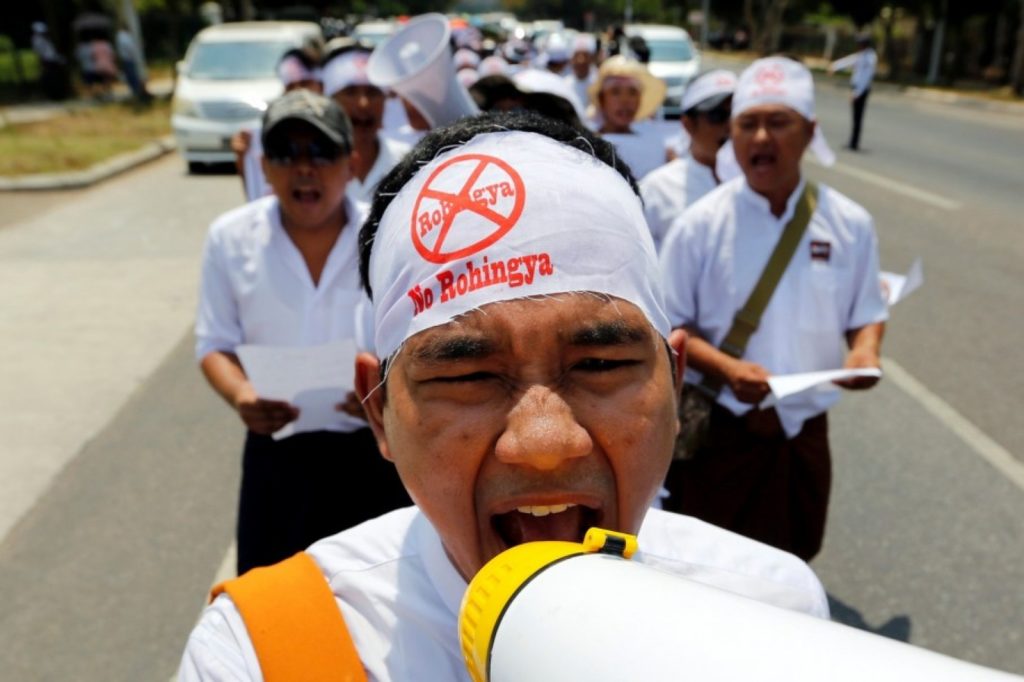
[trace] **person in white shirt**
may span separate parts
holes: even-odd
[[[431,133],[381,185],[360,237],[363,283],[374,302],[374,352],[356,356],[357,386],[384,457],[394,462],[418,508],[396,511],[317,543],[308,550],[330,586],[368,679],[380,682],[407,680],[468,681],[459,646],[458,609],[469,579],[490,559],[509,547],[535,540],[577,540],[593,525],[639,535],[640,559],[706,584],[825,619],[829,610],[822,586],[807,566],[795,557],[693,519],[650,509],[669,461],[678,424],[674,413],[686,333],[670,330],[654,271],[657,262],[639,198],[611,146],[590,134],[527,111],[470,118]],[[190,637],[180,669],[181,680],[259,680],[264,678],[246,624],[226,593],[212,602]]]
[[[790,551],[807,560],[816,555],[823,539],[831,479],[826,412],[839,398],[837,389],[801,392],[765,409],[769,376],[841,368],[878,368],[887,309],[879,283],[879,256],[872,218],[863,208],[830,187],[819,185],[817,207],[742,356],[737,359],[720,348],[736,314],[746,302],[806,187],[800,159],[817,134],[811,73],[796,61],[777,57],[758,60],[741,74],[733,99],[731,139],[743,176],[722,185],[689,208],[671,228],[660,254],[667,309],[673,325],[689,331],[687,383],[698,385],[705,375],[723,384],[712,411],[707,441],[691,458],[673,462],[666,485],[672,492],[664,506]],[[840,384],[851,389],[870,388],[878,379],[864,376]]]
[[[336,419],[325,430],[302,432],[276,441],[270,436],[300,416],[297,407],[256,393],[235,353],[239,345],[308,346],[356,339],[356,307],[360,300],[356,233],[366,210],[345,197],[352,134],[349,122],[336,103],[300,88],[271,103],[262,122],[263,170],[274,194],[223,214],[211,225],[204,251],[196,333],[196,357],[208,382],[237,412],[247,428],[237,530],[238,571],[276,563],[323,537],[410,502],[393,467],[381,459],[355,395],[339,395]]]
[[[591,118],[599,134],[614,145],[623,159],[629,166],[637,180],[642,179],[650,171],[666,163],[670,159],[663,137],[644,128],[634,127],[634,122],[644,121],[654,115],[664,99],[666,88],[664,81],[653,76],[644,64],[617,54],[604,61],[599,68],[597,78],[588,91],[593,110]]]
[[[690,142],[687,156],[675,159],[649,173],[639,182],[646,217],[655,245],[659,248],[670,226],[686,208],[716,187],[721,180],[716,171],[716,157],[723,144],[728,140],[731,99],[736,83],[736,76],[728,70],[715,70],[698,76],[688,86],[681,103],[683,111],[681,123]]]
[[[65,69],[66,61],[56,49],[49,37],[47,25],[39,21],[31,23],[32,33],[31,46],[39,61],[41,70],[40,81],[44,94],[51,100],[61,99],[66,96],[68,87]]]
[[[850,90],[850,97],[852,113],[852,121],[851,132],[847,148],[854,151],[859,149],[861,131],[863,119],[870,90],[877,66],[877,55],[871,44],[871,38],[867,35],[863,34],[857,37],[858,51],[833,62],[829,66],[828,70],[830,74],[840,70],[851,69]]]
[[[571,68],[569,73],[565,75],[566,81],[570,83],[579,102],[584,103],[589,102],[589,88],[595,81],[597,77],[597,69],[595,65],[597,46],[596,38],[592,34],[580,33],[574,38],[570,63]]]
[[[409,151],[410,145],[381,134],[386,95],[384,91],[370,82],[367,72],[367,65],[371,50],[357,43],[343,46],[329,53],[323,62],[324,93],[338,103],[351,120],[354,133],[353,148],[350,161],[352,173],[348,186],[348,195],[355,200],[369,203],[377,184]]]

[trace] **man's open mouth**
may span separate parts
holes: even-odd
[[[299,203],[315,203],[319,201],[321,197],[321,193],[319,189],[306,187],[301,188],[294,188],[291,193],[294,200]]]
[[[350,117],[350,121],[354,127],[367,128],[377,128],[377,120],[372,117]]]
[[[600,525],[602,515],[599,509],[579,504],[555,504],[521,506],[508,512],[492,516],[492,526],[499,537],[508,548],[527,542],[556,540],[574,542],[581,542],[588,528]]]
[[[751,165],[756,168],[757,167],[768,166],[774,164],[776,160],[775,154],[763,153],[753,154],[751,158]]]

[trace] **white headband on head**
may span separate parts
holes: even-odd
[[[320,69],[309,69],[297,56],[290,55],[279,62],[277,70],[277,74],[279,79],[284,86],[288,86],[298,82],[310,80],[320,80],[322,75]]]
[[[681,103],[681,109],[686,112],[710,98],[721,95],[731,94],[736,90],[737,78],[731,71],[719,69],[701,75],[689,83],[684,93]]]
[[[592,55],[596,53],[597,49],[597,45],[595,37],[590,34],[578,34],[574,40],[572,52],[584,52]]]
[[[813,78],[809,70],[799,62],[783,57],[768,57],[756,61],[741,73],[733,98],[732,107],[732,118],[736,117],[752,107],[768,104],[779,104],[792,109],[808,120],[816,122]],[[816,125],[810,148],[823,165],[830,166],[835,163],[835,155],[827,143],[820,125]]]
[[[391,357],[409,337],[493,302],[570,292],[591,292],[609,295],[635,304],[664,338],[670,330],[657,273],[658,261],[638,196],[615,170],[591,155],[538,134],[513,131],[484,134],[437,157],[418,171],[394,198],[381,219],[372,250],[369,275],[374,301],[375,350],[380,358]]]
[[[324,95],[331,96],[347,87],[355,85],[372,85],[367,75],[367,63],[371,54],[361,50],[353,50],[342,54],[332,59],[323,66]]]

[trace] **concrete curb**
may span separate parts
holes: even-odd
[[[16,177],[0,178],[0,191],[28,191],[74,189],[87,187],[159,158],[174,150],[176,145],[172,136],[166,136],[136,150],[119,155],[81,171],[64,173],[38,174]]]

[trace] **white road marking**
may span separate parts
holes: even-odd
[[[932,392],[889,356],[883,359],[884,376],[893,382],[923,407],[933,416],[956,435],[979,456],[1001,473],[1024,492],[1024,465],[1009,452],[982,431],[937,395]]]
[[[842,163],[837,161],[830,170],[848,175],[862,181],[922,202],[940,209],[948,211],[956,211],[963,207],[962,203],[887,177]],[[822,167],[825,167],[813,157],[809,155],[808,160]]]

